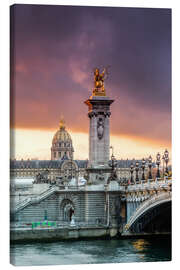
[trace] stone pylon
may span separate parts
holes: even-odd
[[[109,166],[109,162],[110,156],[109,158],[110,148],[110,132],[109,121],[111,113],[110,110],[110,105],[115,101],[106,96],[98,96],[92,95],[89,99],[85,101],[85,104],[88,105],[89,127],[89,162],[88,166],[87,171],[89,175],[89,182],[94,183],[105,183],[110,173],[111,169]]]

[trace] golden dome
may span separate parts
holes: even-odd
[[[65,123],[64,121],[60,121],[59,129],[55,134],[53,138],[53,143],[60,142],[72,142],[72,140],[70,134],[66,131],[65,127]]]
[[[52,141],[51,154],[51,160],[60,160],[73,159],[73,155],[74,149],[73,150],[72,140],[70,135],[66,130],[65,124],[64,120],[61,119],[59,124],[59,128],[55,134]]]

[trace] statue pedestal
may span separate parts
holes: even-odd
[[[105,90],[103,90],[100,88],[94,88],[93,91],[93,96],[106,96]]]

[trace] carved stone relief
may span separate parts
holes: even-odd
[[[98,120],[97,125],[97,134],[99,139],[102,139],[103,138],[104,130],[104,119],[100,117]]]

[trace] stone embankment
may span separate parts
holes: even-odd
[[[11,242],[19,242],[40,241],[45,241],[66,240],[73,239],[92,238],[105,238],[110,236],[111,237],[115,236],[117,233],[117,229],[110,229],[105,226],[106,227],[93,227],[95,226],[89,227],[85,227],[69,226],[65,228],[64,227],[44,228],[11,228],[10,232],[11,236]]]
[[[10,232],[11,236],[11,243],[40,242],[52,242],[62,240],[67,240],[90,239],[92,238],[97,239],[107,239],[119,237],[122,238],[129,238],[134,237],[132,238],[146,237],[161,236],[166,235],[171,233],[157,233],[159,232],[153,233],[132,233],[128,232],[120,234],[117,227],[98,226],[100,227],[91,226],[85,227],[71,226],[66,227],[42,228],[11,228]]]

